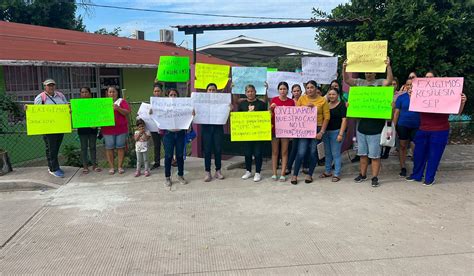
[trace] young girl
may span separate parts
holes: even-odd
[[[134,140],[136,141],[135,145],[137,160],[137,167],[135,177],[141,176],[141,166],[144,162],[145,173],[144,174],[146,177],[150,176],[149,168],[149,164],[147,159],[148,141],[151,137],[151,133],[145,129],[145,122],[141,119],[137,119],[136,124],[137,129],[134,134]]]
[[[83,165],[83,173],[85,174],[89,173],[88,162],[89,164],[88,153],[89,149],[90,161],[92,165],[92,170],[96,172],[100,172],[102,170],[97,166],[96,151],[96,141],[98,132],[97,128],[79,128],[77,129],[80,141],[81,147],[81,157]],[[80,90],[80,98],[92,98],[92,94],[89,87],[82,87]]]
[[[278,85],[278,89],[279,97],[274,97],[271,101],[270,110],[272,114],[272,167],[273,171],[272,180],[277,180],[278,179],[277,175],[278,159],[280,151],[280,143],[281,145],[281,157],[282,161],[281,172],[279,180],[282,182],[286,181],[285,170],[287,166],[288,156],[288,152],[289,138],[276,138],[275,131],[275,118],[274,109],[278,106],[295,106],[295,102],[287,97],[289,87],[286,82],[280,82]]]

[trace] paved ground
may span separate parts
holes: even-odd
[[[294,186],[288,183],[273,182],[268,177],[258,184],[250,180],[243,181],[238,178],[242,171],[237,169],[226,172],[229,177],[224,181],[202,182],[202,160],[189,159],[186,164],[190,184],[185,186],[176,184],[170,189],[163,186],[163,169],[156,172],[149,178],[134,178],[130,173],[124,176],[100,174],[83,175],[68,167],[66,173],[72,177],[55,183],[60,188],[29,191],[0,192],[0,275],[19,274],[138,274],[271,275],[318,274],[345,275],[415,274],[430,275],[472,275],[474,271],[473,184],[474,174],[473,170],[440,171],[436,186],[428,187],[398,179],[395,172],[385,169],[381,177],[382,185],[373,189],[368,182],[357,184],[352,182],[353,174],[347,174],[339,184],[317,179],[314,183]],[[24,170],[8,176],[17,179],[28,179],[25,174],[41,179],[45,168]],[[271,174],[265,170],[264,176]]]

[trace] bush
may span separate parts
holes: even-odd
[[[68,166],[78,167],[82,167],[83,165],[81,160],[80,151],[78,147],[72,144],[67,144],[69,145],[64,146],[63,151],[62,150],[63,155],[66,159],[65,165]]]

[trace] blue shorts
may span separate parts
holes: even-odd
[[[105,148],[110,150],[111,149],[118,149],[125,148],[126,143],[127,133],[122,133],[124,134],[114,135],[102,135],[104,136]]]
[[[381,134],[370,135],[366,135],[361,133],[357,130],[357,134],[358,150],[357,155],[362,156],[367,156],[372,159],[377,159],[381,157],[381,148],[380,144]]]

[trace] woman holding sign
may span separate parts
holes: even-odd
[[[151,132],[154,148],[154,164],[151,168],[152,170],[160,167],[161,151],[161,136],[159,132]],[[156,82],[153,87],[153,97],[160,97],[162,93],[162,89],[160,85]],[[152,110],[150,107],[150,115],[152,114]]]
[[[123,99],[119,97],[119,92],[115,86],[109,86],[107,89],[107,96],[113,99],[114,103],[114,108],[115,126],[106,126],[101,128],[101,131],[104,137],[106,151],[106,155],[109,166],[109,174],[112,175],[115,173],[114,164],[114,150],[117,149],[118,163],[118,174],[124,174],[123,164],[125,153],[126,143],[128,132],[128,122],[127,117],[130,112],[130,108],[127,102]]]
[[[260,174],[263,162],[263,154],[262,156],[263,142],[261,141],[251,141],[246,143],[245,148],[245,161],[246,173],[242,177],[242,179],[249,179],[252,175],[251,171],[252,161],[252,157],[256,158],[255,159],[256,167],[256,172],[253,179],[256,183],[262,179]],[[263,111],[267,110],[265,103],[261,101],[256,98],[256,90],[254,85],[250,84],[245,87],[247,99],[239,104],[238,111],[242,112]]]
[[[298,153],[296,159],[291,183],[295,185],[297,184],[297,177],[306,153],[308,150],[310,154],[310,165],[308,173],[305,179],[305,183],[311,183],[313,180],[312,176],[317,163],[317,146],[325,133],[330,119],[330,113],[329,106],[325,98],[321,96],[321,91],[314,80],[310,80],[306,85],[306,94],[300,97],[296,106],[300,106],[317,107],[317,134],[315,139],[306,139],[308,138],[299,139],[298,146]]]
[[[277,87],[279,95],[278,97],[275,97],[271,100],[270,109],[272,116],[271,120],[272,122],[272,168],[273,172],[272,179],[277,181],[277,169],[279,160],[280,146],[281,143],[281,157],[282,161],[281,165],[281,174],[279,180],[282,182],[286,181],[285,172],[287,166],[288,158],[288,150],[289,138],[277,138],[275,134],[275,108],[278,106],[295,106],[295,102],[287,97],[289,87],[288,83],[284,82],[280,82]]]

